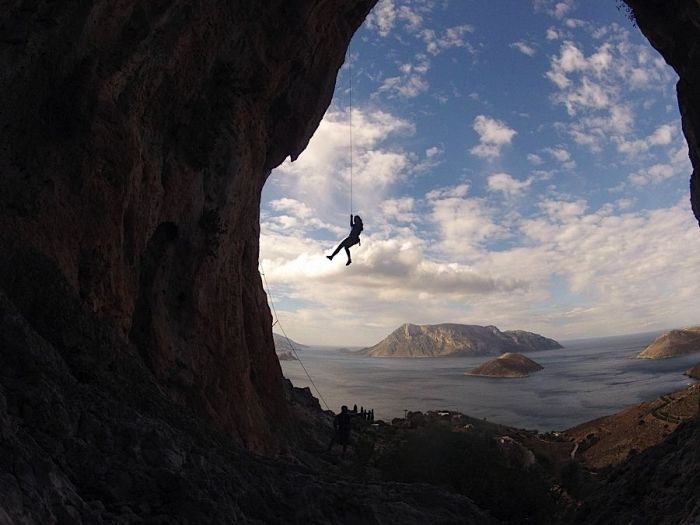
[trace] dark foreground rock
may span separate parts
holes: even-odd
[[[689,148],[689,155],[693,168],[690,178],[690,201],[695,216],[700,224],[700,82],[697,75],[700,70],[700,55],[697,51],[697,43],[700,36],[700,5],[692,0],[623,0],[631,10],[631,16],[653,47],[657,49],[669,65],[675,70],[679,77],[676,87],[683,131]]]
[[[306,439],[303,422],[295,421],[274,349],[271,317],[258,271],[260,192],[272,168],[303,151],[329,104],[349,40],[377,0],[273,0],[264,2],[205,0],[42,2],[11,0],[0,8],[0,455],[0,523],[366,523],[409,523],[483,521],[483,515],[467,499],[436,489],[393,484],[366,484],[306,467],[289,452]]]
[[[287,157],[296,158],[307,144],[329,104],[350,38],[377,0],[275,0],[253,3],[243,0],[190,0],[45,2],[11,0],[2,4],[0,17],[0,287],[29,323],[52,345],[71,347],[74,354],[97,352],[75,327],[88,319],[100,320],[113,339],[131,346],[164,393],[187,409],[191,409],[253,451],[271,453],[283,446],[290,421],[284,399],[281,369],[274,352],[269,309],[258,271],[260,193],[270,171]],[[59,294],[72,298],[79,308],[61,312]]]
[[[174,403],[164,394],[146,366],[135,366],[128,347],[111,348],[102,367],[84,369],[81,362],[68,360],[32,328],[2,293],[0,296],[0,433],[0,523],[232,523],[489,523],[493,522],[468,499],[436,487],[385,482],[368,482],[300,463],[289,451],[274,460],[252,455],[233,440]],[[301,405],[303,397],[289,397],[290,408],[320,418],[320,408]],[[321,437],[329,436],[330,418],[326,415],[326,424],[315,430]],[[119,377],[127,373],[136,380],[127,391]],[[299,445],[303,438],[301,429],[289,440]],[[96,352],[106,342],[95,332]]]

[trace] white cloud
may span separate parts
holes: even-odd
[[[458,260],[470,260],[482,244],[489,240],[502,237],[506,233],[504,228],[497,224],[494,219],[494,211],[485,199],[468,196],[469,186],[464,183],[458,186],[431,191],[426,195],[427,202],[431,210],[430,218],[439,234],[437,246],[440,252]]]
[[[553,27],[551,27],[547,29],[546,34],[546,39],[551,41],[552,40],[557,40],[562,38],[562,36],[559,30]]]
[[[552,17],[551,26],[539,39],[510,44],[519,52],[552,55],[541,65],[539,81],[548,77],[555,118],[529,107],[498,105],[487,83],[470,88],[480,92],[468,95],[460,75],[477,78],[484,63],[495,64],[488,48],[491,42],[468,24],[441,31],[432,13],[447,9],[448,2],[428,0],[380,0],[354,50],[371,43],[376,61],[354,69],[360,85],[379,94],[368,101],[375,109],[357,108],[353,113],[353,207],[366,220],[361,245],[353,248],[353,265],[324,258],[347,233],[350,175],[348,114],[332,106],[299,161],[284,164],[267,180],[261,217],[261,259],[286,330],[300,342],[339,345],[369,344],[378,341],[403,322],[433,323],[449,321],[528,329],[556,337],[596,336],[697,323],[697,300],[700,284],[694,277],[700,262],[700,239],[685,196],[672,206],[665,204],[686,189],[690,166],[676,119],[672,72],[648,46],[636,46],[627,25],[598,27],[574,18],[576,3],[547,0],[535,2]],[[461,115],[465,101],[476,116],[472,124],[479,140],[469,144],[471,154],[494,162],[486,173],[478,158],[455,158],[455,145],[467,141],[457,126],[442,134],[452,121],[435,121],[452,111]],[[508,159],[497,159],[517,134],[509,124],[487,115],[517,119],[518,141]],[[464,49],[473,54],[477,35],[482,46],[473,61],[465,65]],[[449,78],[439,69],[447,64],[454,68]],[[605,194],[606,184],[621,191]],[[410,114],[415,123],[397,115]]]
[[[380,0],[367,17],[365,22],[366,26],[370,29],[376,30],[382,37],[386,37],[394,27],[397,16],[394,0]]]
[[[545,148],[543,151],[547,153],[554,159],[560,163],[563,168],[570,170],[576,168],[576,162],[572,158],[571,154],[565,147],[561,146]]]
[[[301,219],[306,219],[314,216],[314,210],[305,204],[295,199],[285,198],[270,201],[269,205],[271,209],[277,212],[288,212]]]
[[[381,208],[383,214],[397,217],[397,224],[385,232],[363,236],[362,246],[353,249],[353,265],[347,267],[327,261],[322,255],[336,243],[335,239],[323,245],[288,231],[277,234],[268,232],[264,222],[261,249],[266,274],[276,298],[303,300],[306,306],[279,312],[290,336],[302,342],[336,345],[373,344],[403,322],[436,323],[448,320],[523,328],[558,337],[569,335],[623,333],[636,330],[641,324],[660,329],[659,322],[680,325],[696,322],[695,298],[700,294],[700,283],[693,277],[700,262],[700,237],[685,200],[670,208],[630,213],[633,204],[628,198],[590,212],[586,201],[545,199],[538,204],[542,216],[518,220],[507,229],[484,201],[470,197],[468,184],[433,190],[424,201],[431,213],[426,217],[438,225],[438,243],[402,225],[421,216],[418,202],[409,198],[391,199]],[[514,244],[497,252],[484,245],[489,237],[502,238],[510,227]],[[447,241],[452,242],[451,251],[445,251]],[[326,327],[334,326],[332,337]],[[553,280],[564,285],[553,286]]]
[[[510,47],[516,49],[522,53],[530,57],[534,56],[536,53],[536,48],[532,44],[528,44],[521,41],[510,44]]]
[[[411,197],[401,197],[403,198],[388,199],[381,203],[380,208],[382,215],[385,220],[394,220],[398,222],[414,222],[418,220],[418,217],[415,212],[415,200]]]
[[[510,199],[521,196],[528,190],[534,180],[530,178],[524,181],[521,181],[506,173],[495,173],[488,176],[487,180],[487,184],[489,191],[493,191],[502,192],[506,197]]]
[[[392,92],[404,98],[414,98],[429,89],[429,84],[424,77],[417,75],[408,75],[404,77],[392,77],[385,79],[378,91],[383,92],[387,91]]]
[[[575,3],[573,0],[564,0],[555,4],[554,8],[553,13],[555,17],[561,19],[565,17],[573,10]]]
[[[411,168],[409,154],[399,149],[387,147],[388,142],[398,137],[412,134],[415,130],[410,122],[383,111],[372,111],[356,108],[353,113],[351,130],[348,112],[329,111],[324,117],[306,149],[295,162],[286,161],[271,174],[271,183],[278,181],[278,193],[282,196],[297,195],[296,199],[315,210],[324,221],[332,223],[338,211],[348,209],[350,185],[350,134],[352,133],[353,152],[352,156],[353,180],[353,192],[355,201],[367,207],[375,205],[383,199],[387,191]]]
[[[526,158],[527,158],[528,162],[536,166],[543,164],[543,160],[539,155],[535,154],[528,154]]]
[[[544,12],[551,16],[561,20],[574,10],[576,6],[576,2],[573,0],[534,0],[533,4],[536,12]]]
[[[425,77],[430,68],[430,63],[424,55],[417,55],[415,63],[404,63],[399,66],[400,76],[386,78],[378,89],[378,92],[388,92],[392,95],[397,95],[403,98],[414,98],[429,89],[429,84]]]
[[[464,25],[456,26],[448,28],[439,33],[431,29],[425,29],[421,31],[420,36],[426,46],[426,51],[432,55],[436,55],[447,49],[454,48],[465,48],[473,50],[472,46],[468,42],[465,38],[467,34],[474,32],[473,26],[465,24]]]
[[[644,168],[629,176],[629,181],[635,186],[641,186],[658,183],[670,178],[677,174],[677,173],[673,166],[669,164],[657,164]]]
[[[555,148],[546,148],[546,152],[548,153],[554,158],[560,162],[566,162],[571,160],[571,156],[569,152],[565,148],[561,147]]]
[[[542,201],[538,205],[542,211],[544,211],[552,222],[567,222],[575,218],[582,216],[587,207],[587,203],[581,199],[574,201],[564,201],[547,199]]]
[[[425,153],[427,158],[433,158],[437,156],[441,155],[444,153],[444,149],[439,147],[434,146],[429,148],[428,148]]]
[[[648,47],[631,45],[629,32],[615,24],[592,31],[596,39],[607,39],[598,45],[590,55],[586,55],[581,44],[570,38],[562,43],[558,54],[552,57],[546,75],[557,89],[551,98],[554,102],[563,106],[571,119],[565,126],[564,131],[578,144],[586,147],[595,152],[601,152],[607,145],[613,145],[621,152],[631,155],[646,151],[651,147],[669,139],[672,128],[663,127],[657,130],[657,135],[643,139],[629,137],[635,126],[635,110],[639,107],[645,113],[658,97],[658,93],[671,83],[669,68],[651,56]],[[640,100],[638,93],[633,97],[631,92],[649,92],[648,98]]]
[[[488,117],[484,115],[479,115],[474,119],[473,128],[479,136],[479,144],[469,150],[473,155],[484,158],[494,158],[499,156],[502,147],[510,143],[517,132],[509,127],[502,121]]]
[[[655,146],[665,146],[670,144],[676,132],[675,126],[670,124],[665,124],[660,126],[649,136],[641,139],[629,140],[622,136],[614,138],[617,143],[617,148],[619,152],[632,156],[637,156],[647,152],[651,148]]]
[[[622,199],[618,199],[615,203],[616,207],[620,210],[623,211],[631,209],[635,202],[634,199],[624,198],[620,198]]]
[[[418,12],[410,7],[411,6],[403,5],[399,7],[398,18],[405,22],[405,27],[406,31],[411,32],[415,32],[422,26],[423,22],[423,16]]]

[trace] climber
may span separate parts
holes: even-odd
[[[352,424],[351,420],[352,416],[345,404],[341,408],[341,412],[335,416],[333,423],[334,431],[334,435],[328,447],[327,451],[330,451],[332,447],[336,442],[342,445],[342,454],[344,457],[347,446],[349,443]]]
[[[359,236],[363,229],[363,223],[361,218],[359,215],[355,215],[353,221],[353,216],[351,213],[350,218],[351,233],[342,241],[331,255],[326,257],[330,260],[339,252],[341,248],[344,248],[347,254],[348,260],[347,258],[346,266],[351,264],[350,252],[349,248],[356,244],[360,244],[360,240]]]

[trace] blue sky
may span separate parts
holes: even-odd
[[[611,0],[490,0],[381,0],[354,38],[332,103],[306,151],[293,163],[287,161],[272,172],[262,195],[260,260],[281,325],[289,336],[302,343],[341,346],[373,345],[404,322],[493,324],[502,329],[524,329],[561,339],[603,336],[699,324],[700,231],[690,209],[687,186],[691,169],[675,96],[676,75]],[[349,231],[351,179],[353,211],[364,218],[362,245],[352,248],[353,264],[346,268],[343,253],[330,263],[325,257]]]

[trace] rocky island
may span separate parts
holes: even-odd
[[[690,353],[700,352],[700,326],[678,329],[672,330],[658,337],[644,350],[637,357],[643,359],[660,359],[669,358]]]
[[[276,351],[279,352],[296,350],[300,350],[308,347],[308,345],[302,344],[283,335],[273,332],[273,339]]]
[[[540,364],[532,360],[521,354],[509,352],[487,362],[465,373],[465,375],[473,375],[489,377],[517,378],[530,376],[528,374],[542,370],[543,368]]]
[[[498,355],[508,352],[518,353],[563,348],[557,341],[533,333],[520,330],[510,331],[502,331],[494,326],[488,326],[453,324],[419,325],[405,323],[376,345],[360,350],[358,354],[371,357],[454,357]]]
[[[307,347],[307,346],[290,339],[280,334],[273,332],[273,339],[276,353],[279,360],[298,360],[294,355],[296,350],[300,350]]]
[[[687,370],[684,374],[694,379],[700,379],[700,363],[699,363]]]

